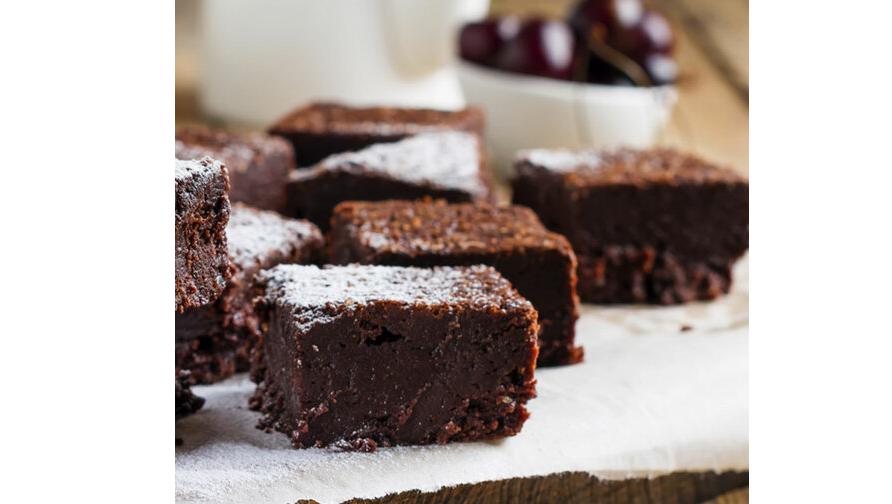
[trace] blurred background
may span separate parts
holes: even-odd
[[[748,0],[653,0],[645,3],[647,11],[634,11],[640,0],[611,0],[582,6],[575,0],[503,0],[255,0],[177,0],[176,5],[176,122],[263,129],[284,113],[311,100],[325,99],[353,103],[457,108],[467,103],[481,105],[488,114],[487,144],[499,163],[508,160],[517,148],[548,147],[674,145],[748,172]],[[575,37],[574,54],[593,54],[586,74],[560,74],[565,35],[578,19],[606,20],[606,52],[582,37]],[[473,53],[490,50],[480,37],[491,24],[500,30],[500,51],[478,57]],[[666,53],[678,71],[663,79],[649,58]],[[671,30],[671,47],[664,50],[655,45],[666,35],[659,21],[665,17]],[[507,23],[478,23],[485,18],[501,20],[514,15],[519,21],[506,36]],[[644,86],[635,77],[635,60],[652,80]],[[621,24],[631,19],[628,29],[618,34]],[[604,13],[591,8],[608,5]],[[593,44],[588,52],[579,44]]]

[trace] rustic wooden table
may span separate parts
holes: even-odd
[[[679,100],[676,110],[660,143],[684,148],[748,173],[748,0],[652,0],[653,4],[669,16],[675,25],[679,43],[677,57],[684,76],[679,86]],[[446,488],[432,493],[410,492],[365,502],[431,503],[461,502],[482,503],[505,502],[532,502],[645,503],[652,502],[693,503],[711,499],[713,503],[734,504],[748,501],[748,473],[676,473],[652,479],[637,479],[618,481],[602,481],[583,473],[567,473],[538,478],[525,478]],[[195,94],[196,64],[194,29],[197,0],[177,1],[177,44],[176,119],[178,123],[202,121]],[[492,0],[491,13],[563,15],[574,0]]]

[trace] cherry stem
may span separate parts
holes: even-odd
[[[636,86],[649,87],[653,85],[652,81],[645,70],[636,62],[621,52],[608,45],[599,34],[598,28],[593,28],[589,33],[587,44],[587,49],[581,70],[587,74],[593,59],[590,52],[628,77]],[[586,81],[586,74],[577,75],[579,81]]]

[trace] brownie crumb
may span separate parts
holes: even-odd
[[[176,373],[175,388],[175,418],[180,419],[196,412],[204,406],[205,399],[194,394],[190,387],[191,379],[189,371],[179,371]]]

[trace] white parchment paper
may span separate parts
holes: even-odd
[[[356,497],[368,498],[411,489],[430,491],[457,484],[582,470],[604,478],[619,478],[686,470],[744,470],[748,468],[748,275],[746,259],[735,268],[735,285],[730,295],[713,302],[671,307],[583,307],[576,338],[585,347],[586,359],[581,365],[537,370],[538,397],[530,402],[531,417],[517,436],[497,442],[461,443],[442,446],[383,448],[372,454],[342,452],[324,449],[294,450],[282,433],[267,434],[254,428],[258,415],[245,407],[254,385],[243,375],[212,386],[196,387],[194,392],[208,399],[202,411],[177,423],[176,434],[185,442],[176,449],[176,496],[178,502],[252,503],[282,503],[310,497],[326,504]]]

